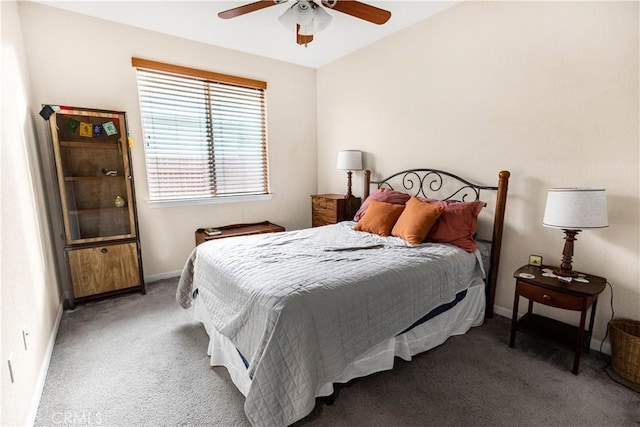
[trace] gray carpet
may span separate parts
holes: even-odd
[[[451,338],[441,346],[416,357],[409,363],[397,359],[394,370],[371,375],[338,387],[336,402],[330,406],[319,400],[313,412],[294,426],[409,426],[422,425],[445,426],[640,426],[640,394],[613,382],[602,369],[606,364],[597,351],[583,357],[579,377],[570,373],[573,357],[571,352],[522,334],[518,334],[515,350],[508,347],[510,320],[497,316],[463,336]],[[210,367],[206,353],[208,338],[202,326],[193,320],[191,311],[180,308],[174,300],[177,278],[150,283],[147,295],[132,294],[83,305],[63,315],[35,425],[165,426],[186,425],[213,426],[248,426],[243,410],[243,396],[237,391],[224,368]]]

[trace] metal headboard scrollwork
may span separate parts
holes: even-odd
[[[443,190],[444,185],[447,180],[455,183],[453,192],[445,196],[437,197],[441,200],[473,201],[480,200],[480,194],[481,190],[492,190],[496,191],[498,187],[483,186],[474,184],[456,175],[445,171],[434,169],[423,169],[404,170],[379,181],[369,181],[371,185],[377,185],[377,189],[385,187],[392,190],[396,190],[393,186],[397,180],[402,187],[397,190],[420,197],[428,198],[433,195],[427,192],[435,193]]]
[[[485,316],[489,318],[493,317],[493,310],[500,257],[508,184],[510,172],[505,170],[499,172],[498,186],[484,186],[475,184],[454,174],[441,170],[426,168],[401,171],[379,181],[371,181],[371,170],[365,170],[364,191],[363,195],[365,199],[369,196],[370,189],[373,184],[379,189],[383,187],[424,198],[436,198],[442,200],[454,200],[464,202],[480,200],[481,191],[496,191],[491,245],[490,264],[486,285],[486,307]]]

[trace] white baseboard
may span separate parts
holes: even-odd
[[[509,309],[495,305],[494,306],[494,314],[497,314],[506,318],[511,319],[512,315],[512,309]]]
[[[177,271],[173,271],[146,276],[144,277],[145,283],[150,283],[161,280],[170,278],[179,277],[181,274],[182,270],[175,270]]]
[[[600,350],[600,346],[602,342],[602,341],[594,339],[591,339],[590,345],[590,349],[597,350],[595,351],[600,351],[604,354],[611,355],[611,346],[609,341],[605,341],[602,345],[602,350]]]
[[[589,345],[589,349],[597,351],[601,351],[600,347],[602,343],[602,353],[609,355],[611,355],[611,347],[609,341],[605,341],[603,344],[601,340],[599,340],[592,338]],[[494,313],[507,318],[511,320],[513,310],[498,306],[494,306]],[[523,315],[525,313],[519,313],[519,316]]]
[[[44,357],[39,371],[31,401],[31,403],[28,414],[27,422],[26,426],[34,426],[40,401],[44,387],[57,335],[63,312],[63,306],[62,302],[59,306],[58,311],[51,334],[48,341]]]

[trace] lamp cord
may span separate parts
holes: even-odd
[[[612,377],[607,368],[611,367],[611,358],[607,359],[603,353],[602,350],[604,342],[607,340],[608,335],[611,321],[614,319],[613,294],[613,288],[611,284],[607,280],[606,284],[610,287],[610,298],[611,314],[611,318],[607,325],[604,338],[602,340],[600,346],[600,353],[601,357],[605,363],[605,365],[602,369],[612,381],[618,384],[623,386],[628,389],[640,394],[640,391],[634,389]]]

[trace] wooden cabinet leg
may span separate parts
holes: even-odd
[[[584,331],[586,316],[586,309],[583,309],[581,312],[580,324],[578,328],[576,341],[575,346],[575,351],[574,362],[572,372],[576,376],[578,373],[580,360],[582,352],[584,348]]]
[[[517,288],[517,284],[514,298],[513,309],[511,328],[510,341],[510,347],[514,349],[515,343],[515,338],[518,320],[517,315],[518,317],[519,294]]]
[[[597,296],[591,308],[590,320],[587,339],[590,341],[592,337],[593,328],[594,324],[596,310],[597,304]],[[590,350],[590,342],[588,342],[584,351],[588,354]]]

